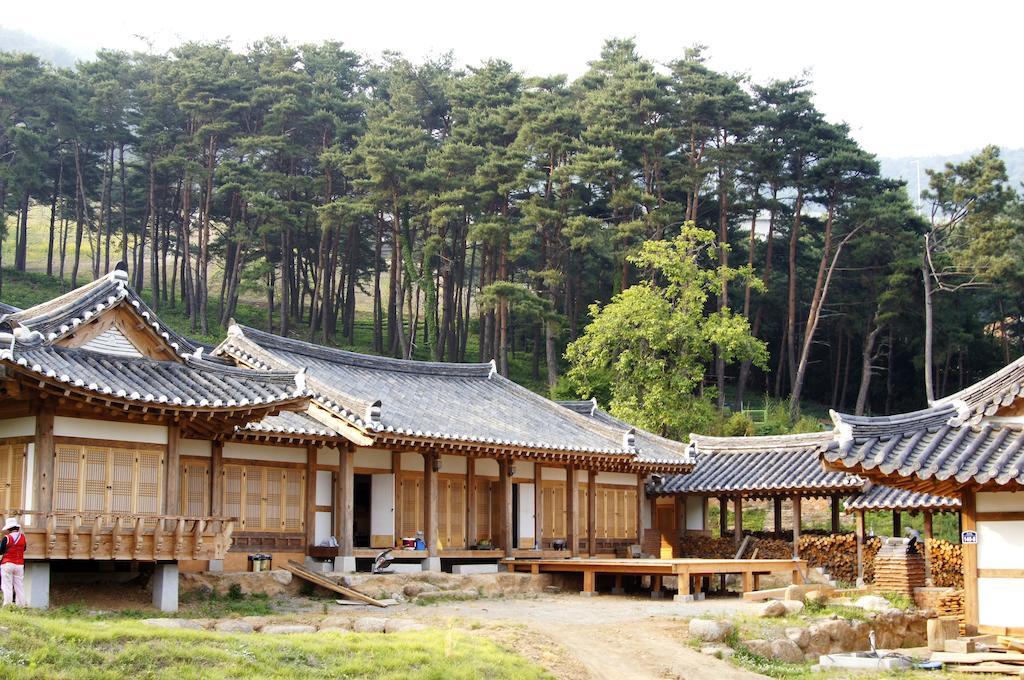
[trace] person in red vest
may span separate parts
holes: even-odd
[[[23,590],[24,572],[24,557],[26,546],[26,539],[20,528],[20,524],[16,518],[8,518],[1,531],[5,534],[0,541],[0,585],[3,595],[3,606],[13,604],[24,607],[25,603]]]

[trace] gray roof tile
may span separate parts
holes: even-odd
[[[868,511],[896,510],[901,511],[923,510],[944,511],[958,511],[961,506],[959,498],[924,493],[877,484],[872,486],[860,494],[846,501],[844,505],[847,511],[863,510]]]

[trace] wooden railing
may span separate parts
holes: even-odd
[[[54,512],[49,513],[10,511],[3,514],[7,517],[22,517],[23,527],[28,543],[25,558],[59,560],[127,560],[146,561],[223,559],[230,546],[235,523],[234,518],[155,515],[110,514]]]

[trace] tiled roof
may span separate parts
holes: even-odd
[[[14,348],[0,349],[0,358],[36,375],[93,394],[131,402],[216,409],[272,404],[301,399],[307,395],[294,373],[246,370],[193,358],[180,362],[112,356],[79,348],[65,348],[38,343],[34,346],[16,342]]]
[[[767,496],[797,493],[833,493],[858,491],[865,481],[854,475],[824,470],[819,458],[820,452],[832,439],[832,432],[758,437],[708,437],[692,434],[690,438],[695,455],[696,467],[692,473],[679,475],[666,475],[658,482],[649,485],[648,493],[657,494],[692,493],[709,494],[741,494],[749,496]]]
[[[1024,358],[1023,356],[982,380],[960,391],[932,402],[933,407],[953,407],[958,412],[953,424],[969,423],[978,425],[983,417],[995,415],[1000,408],[1011,404],[1020,394],[1024,385]]]
[[[978,425],[951,425],[949,415],[956,410],[952,404],[944,404],[923,411],[885,419],[859,418],[833,413],[838,438],[824,452],[825,461],[868,475],[895,476],[934,483],[946,482],[946,486],[957,486],[972,482],[991,485],[1024,484],[1024,423],[987,419]]]
[[[336,437],[337,433],[305,413],[299,412],[283,411],[276,415],[266,416],[262,420],[248,423],[243,428],[239,428],[240,431],[265,433],[283,435],[290,435],[324,437]]]
[[[21,309],[19,308],[3,302],[0,302],[0,322],[5,315],[13,314],[21,311]]]
[[[564,452],[580,452],[622,457],[624,462],[639,462],[631,427],[601,423],[561,406],[499,375],[492,364],[465,364],[412,361],[360,354],[285,338],[247,327],[233,326],[216,352],[234,356],[247,365],[307,371],[307,380],[317,403],[340,415],[361,430],[377,437],[397,436],[452,440],[460,442]],[[668,465],[686,465],[685,459]]]
[[[893,510],[903,511],[920,510],[954,511],[960,509],[961,505],[958,498],[918,492],[876,484],[854,497],[845,501],[845,507],[847,511],[863,510],[868,511]]]
[[[614,428],[622,428],[633,432],[635,446],[638,451],[637,458],[638,462],[653,463],[689,461],[689,449],[686,444],[657,435],[648,431],[637,428],[615,417],[598,407],[595,399],[586,401],[562,401],[556,402],[580,414]]]

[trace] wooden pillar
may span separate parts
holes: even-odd
[[[726,537],[728,530],[728,503],[725,497],[719,497],[720,507],[720,537]]]
[[[513,460],[501,460],[499,464],[499,475],[501,492],[502,532],[502,538],[503,546],[506,557],[512,557],[515,548],[514,541],[514,527],[513,523],[516,519],[513,515],[513,496],[512,473]]]
[[[471,457],[467,459],[466,518],[465,524],[466,530],[466,547],[474,547],[477,543],[478,531],[476,506],[477,507],[477,496],[475,462],[475,458]]]
[[[315,444],[307,444],[306,448],[305,489],[305,536],[306,548],[302,551],[308,554],[308,547],[314,545],[315,539],[316,495],[316,475],[318,448]]]
[[[578,555],[579,549],[578,542],[578,536],[577,519],[579,515],[579,495],[576,481],[577,477],[577,469],[574,464],[567,468],[566,493],[566,525],[567,541],[570,555],[574,557]]]
[[[893,537],[902,537],[902,526],[901,515],[899,510],[894,510],[892,518],[893,530]]]
[[[211,499],[210,510],[212,517],[220,517],[223,513],[223,441],[212,441],[211,446],[210,487],[210,497]]]
[[[543,499],[542,476],[542,467],[539,462],[534,462],[534,529],[535,547],[540,550],[543,546]]]
[[[391,458],[391,471],[394,476],[393,482],[394,486],[394,508],[393,515],[394,523],[393,532],[395,544],[401,545],[402,531],[402,518],[401,473],[402,452],[397,451],[393,451]]]
[[[34,443],[34,471],[33,484],[35,488],[34,505],[36,510],[42,513],[50,513],[53,508],[53,492],[55,453],[54,446],[54,408],[48,403],[44,403],[36,418],[36,425]],[[34,526],[44,527],[46,523],[45,517],[33,518]]]
[[[646,480],[643,474],[637,473],[637,480],[636,519],[636,543],[641,546],[640,550],[642,555],[643,547],[643,538],[644,528],[643,511],[646,500]]]
[[[180,492],[179,488],[180,476],[180,425],[176,422],[167,426],[167,443],[165,493],[164,505],[165,509],[165,514],[174,516],[180,514]]]
[[[782,506],[783,500],[780,496],[773,499],[773,508],[774,530],[777,537],[781,535],[783,530],[782,513]]]
[[[861,588],[864,584],[864,554],[865,532],[865,515],[864,510],[856,510],[856,543],[857,547],[856,551],[857,557],[857,581],[856,585]]]
[[[962,564],[964,580],[964,617],[968,635],[976,635],[979,622],[977,543],[972,543],[962,544]],[[974,490],[964,490],[961,494],[961,517],[963,532],[971,531],[977,532],[976,515],[976,498]]]
[[[438,480],[437,476],[440,459],[437,453],[423,453],[424,470],[423,479],[423,492],[424,496],[423,511],[424,540],[426,544],[429,557],[438,557],[437,539],[438,519]]]
[[[799,548],[801,525],[801,497],[795,496],[793,500],[793,559],[799,559]]]
[[[596,502],[597,472],[591,468],[588,472],[587,497],[587,525],[588,547],[588,554],[592,556],[596,555],[597,551],[596,520]]]
[[[931,558],[929,545],[933,537],[933,517],[931,511],[927,510],[923,512],[923,523],[924,539],[921,547],[924,558],[926,586],[933,586],[931,570]]]
[[[737,546],[740,545],[743,539],[743,519],[742,515],[743,505],[743,500],[742,496],[738,495],[734,498],[734,541]]]
[[[840,525],[840,497],[834,494],[831,498],[831,530],[833,534],[839,534],[841,530]]]
[[[346,444],[339,447],[339,468],[335,480],[335,503],[333,511],[335,522],[335,535],[339,545],[339,556],[347,557],[354,556],[354,449]]]

